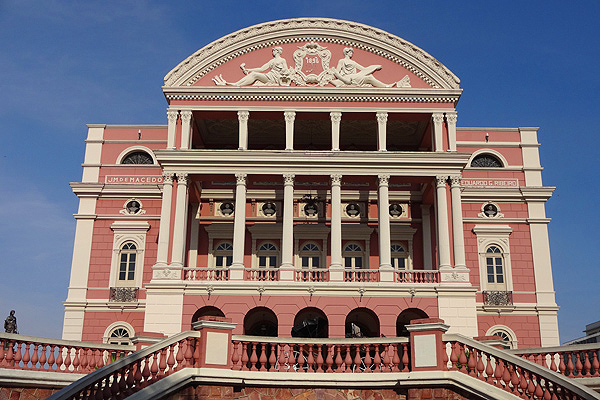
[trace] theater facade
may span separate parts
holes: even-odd
[[[63,339],[125,343],[135,337],[170,336],[188,329],[202,316],[223,316],[236,323],[233,334],[330,338],[404,336],[411,319],[441,317],[453,332],[471,336],[500,335],[508,347],[558,346],[559,342],[545,204],[555,188],[542,185],[537,128],[458,127],[456,107],[462,92],[459,79],[428,52],[394,35],[359,23],[323,18],[300,18],[263,23],[229,34],[190,55],[167,74],[162,89],[167,102],[166,125],[88,125],[82,181],[70,185],[80,199],[68,296],[66,300]]]

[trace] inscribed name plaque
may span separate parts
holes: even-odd
[[[461,181],[461,186],[466,187],[496,187],[494,188],[503,187],[510,187],[519,188],[518,179],[466,179],[462,178]]]
[[[107,175],[105,178],[105,183],[113,183],[130,184],[134,183],[145,184],[163,184],[163,176],[135,176],[123,175],[119,176],[111,175]]]

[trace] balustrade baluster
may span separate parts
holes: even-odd
[[[448,370],[448,362],[449,360],[447,347],[448,343],[447,342],[443,342],[442,347],[442,363],[443,361],[442,369],[444,370]]]
[[[280,343],[282,344],[279,344],[279,356],[278,361],[277,370],[281,371],[288,372],[289,368],[290,368],[289,359],[290,346],[287,344]]]
[[[566,376],[571,377],[573,376],[574,364],[573,366],[572,356],[572,352],[568,352],[566,353],[568,357],[567,370]]]
[[[257,371],[258,369],[256,365],[258,361],[258,357],[256,351],[256,342],[252,342],[251,345],[251,353],[250,360],[251,366],[250,370],[253,371]]]
[[[519,383],[521,390],[521,394],[523,398],[528,398],[527,392],[528,386],[528,382],[526,378],[526,372],[520,367],[519,366],[520,378],[520,383]]]
[[[564,362],[564,359],[565,355],[560,353],[559,354],[560,358],[560,362],[558,367],[560,373],[566,375],[566,366]]]
[[[153,381],[155,380],[159,370],[158,365],[158,361],[157,356],[158,358],[158,352],[154,352],[152,355],[152,365],[150,369],[151,376]]]
[[[382,360],[380,354],[380,347],[379,345],[375,345],[375,353],[373,362],[375,366],[375,372],[381,372],[383,371],[382,366]]]
[[[166,371],[166,375],[170,375],[173,371],[175,363],[175,357],[174,352],[175,342],[168,347],[168,351],[169,355],[168,354],[167,362],[168,370]]]
[[[370,345],[368,344],[365,345],[366,349],[366,353],[364,359],[365,368],[365,372],[370,373],[368,372],[373,372],[371,368],[372,360],[370,354]]]
[[[247,370],[249,369],[248,364],[249,359],[247,346],[248,344],[247,342],[243,342],[242,345],[243,349],[242,350],[242,370]]]
[[[176,369],[174,370],[178,371],[182,369],[183,368],[184,352],[183,345],[186,340],[184,339],[177,343],[177,354],[175,360],[176,358]]]
[[[403,353],[402,359],[403,367],[402,372],[409,372],[409,357],[408,344],[406,343],[402,343],[402,347]]]
[[[166,375],[167,361],[167,348],[164,348],[160,350],[159,370],[158,375],[159,379],[160,378],[164,377]]]
[[[142,377],[143,379],[141,360],[138,360],[135,364],[135,370],[134,379],[135,391],[139,390],[142,383]]]
[[[263,343],[261,345],[261,352],[259,360],[260,364],[260,371],[265,371],[267,370],[266,365],[267,358],[266,353],[266,345],[267,344]]]
[[[600,370],[599,372],[600,366],[600,365],[597,354],[597,350],[592,350],[593,354],[592,368],[593,368],[594,372],[593,376],[596,377],[600,376]]]
[[[343,366],[342,368],[343,362],[343,360],[341,356],[341,345],[337,345],[335,346],[336,350],[336,356],[335,361],[336,367],[335,372],[342,372],[343,370]]]
[[[458,362],[460,366],[459,371],[463,372],[467,372],[467,362],[465,346],[459,343],[458,350],[459,348],[459,357]]]
[[[551,400],[551,394],[548,380],[545,380],[545,383],[543,397],[544,400]]]
[[[584,351],[582,353],[585,359],[584,362],[583,366],[585,371],[585,376],[587,377],[591,377],[591,363],[589,357],[589,351]]]
[[[501,383],[501,379],[503,375],[504,369],[503,360],[497,358],[495,359],[496,363],[496,367],[494,373],[494,378],[496,386],[501,387],[502,387]]]
[[[483,374],[485,370],[485,365],[483,364],[482,357],[482,352],[478,351],[474,351],[474,355],[477,359],[477,363],[476,367],[477,371],[477,377],[481,380],[485,380],[485,378]]]
[[[193,347],[194,339],[196,338],[187,338],[186,341],[186,348],[184,356],[185,360],[184,366],[188,367],[192,367],[194,366],[193,359]]]
[[[346,355],[344,360],[345,368],[344,372],[348,373],[353,372],[352,369],[352,361],[350,349],[350,345],[345,345]]]
[[[503,363],[503,369],[502,380],[504,383],[504,389],[508,391],[510,391],[510,385],[509,387],[511,377],[510,374],[509,365],[507,365],[504,361]]]
[[[6,352],[6,366],[9,368],[14,368],[14,354],[13,347],[14,349],[14,344],[12,341],[8,341],[7,343],[8,348]]]
[[[327,353],[326,360],[325,362],[327,366],[326,370],[324,371],[329,373],[333,372],[332,367],[333,363],[333,359],[334,345],[328,344],[326,345]]]
[[[49,355],[47,363],[48,363],[48,369],[49,371],[53,371],[56,358],[55,357],[55,349],[56,345],[50,345],[50,348]]]
[[[510,381],[511,385],[512,393],[518,396],[519,394],[518,390],[519,386],[519,377],[517,374],[516,367],[515,365],[511,365],[510,374]]]
[[[398,345],[396,344],[391,344],[392,354],[392,372],[398,372],[401,370],[399,369],[400,359]]]
[[[536,386],[535,393],[534,393],[537,398],[540,399],[542,398],[544,393],[542,388],[540,376],[534,375],[535,377],[535,384]]]
[[[63,359],[63,355],[62,355],[65,350],[65,348],[64,347],[59,345],[58,348],[57,353],[57,357],[55,362],[56,364],[56,371],[60,372],[61,371],[63,370],[64,364],[63,366],[64,361]]]
[[[451,368],[449,369],[453,370],[458,369],[458,364],[459,354],[458,356],[459,351],[458,349],[459,343],[457,342],[453,342],[455,343],[451,343],[451,356],[450,354]]]
[[[485,372],[486,372],[486,381],[489,383],[491,383],[493,379],[493,372],[494,372],[491,360],[491,358],[490,354],[486,353],[486,364],[487,364]]]
[[[472,376],[476,376],[476,365],[477,367],[475,350],[471,348],[469,350],[469,356],[467,362],[468,374]]]
[[[136,365],[137,364],[132,364],[134,365],[131,365],[128,371],[126,382],[127,384],[126,394],[129,395],[133,393],[133,388],[135,383]]]
[[[316,372],[324,372],[323,367],[322,369],[323,364],[322,347],[321,345],[317,345],[317,358],[316,363],[317,367]]]
[[[362,367],[362,362],[360,353],[360,349],[361,345],[358,344],[353,347],[355,347],[355,351],[354,364],[353,372],[359,372],[357,373],[363,372]]]
[[[277,359],[277,344],[275,343],[270,343],[270,354],[268,360],[269,366],[268,370],[275,370],[275,367]]]
[[[110,392],[107,397],[106,395],[105,398],[108,399],[117,399],[120,390],[119,389],[119,371],[115,371],[112,375],[112,380],[110,386]]]
[[[533,375],[531,372],[528,372],[527,375],[528,380],[527,391],[529,395],[530,399],[531,397],[532,399],[535,394],[536,387],[535,387]]]
[[[144,358],[143,363],[144,364],[141,375],[143,380],[143,385],[144,387],[148,385],[149,377],[151,376],[150,367],[150,363],[151,355],[149,355]]]
[[[305,370],[306,362],[306,358],[304,355],[304,345],[300,344],[302,345],[299,345],[299,349],[297,358],[298,366],[298,372],[306,372],[307,368]]]
[[[583,371],[583,365],[580,359],[581,352],[576,352],[575,354],[576,360],[575,367],[576,369],[574,375],[582,376]]]
[[[192,366],[197,367],[199,366],[201,354],[200,338],[194,338],[193,341],[194,345]]]
[[[557,353],[555,352],[551,352],[550,355],[550,363],[549,368],[553,371],[557,371],[557,366],[555,362],[555,358]]]
[[[383,364],[384,364],[385,372],[390,372],[388,371],[392,370],[390,352],[391,344],[387,345],[384,345]]]
[[[5,355],[5,351],[4,349],[6,345],[7,347],[7,341],[5,340],[0,340],[0,367],[6,367]]]
[[[80,369],[82,372],[86,372],[88,363],[87,358],[87,349],[83,348],[81,348],[80,351]]]
[[[235,370],[241,370],[241,366],[238,363],[240,359],[240,356],[238,352],[239,341],[233,341],[233,346],[232,344],[233,350],[231,359],[232,363],[232,369]]]
[[[123,398],[125,393],[127,389],[127,367],[123,367],[120,371],[119,388],[119,393],[122,395],[119,397]]]
[[[32,348],[33,350],[31,359],[32,369],[38,369],[37,364],[39,359],[38,354],[38,344],[34,342],[33,344],[32,342]],[[12,349],[13,348],[9,346],[9,350],[11,351]]]
[[[73,349],[69,346],[66,346],[66,355],[64,363],[65,369],[65,371],[75,372],[69,368],[73,365],[72,364],[71,353]]]
[[[311,344],[309,344],[308,348],[307,367],[306,372],[310,372],[314,371],[314,362],[313,349],[313,345]]]

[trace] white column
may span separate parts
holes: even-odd
[[[176,173],[177,180],[176,199],[173,232],[172,257],[171,266],[176,268],[183,267],[184,255],[185,251],[187,227],[188,201],[188,173]]]
[[[389,175],[378,175],[379,185],[378,201],[379,235],[379,256],[380,260],[379,267],[381,269],[391,269],[391,241],[390,228],[389,205]]]
[[[430,205],[426,204],[421,204],[422,220],[423,246],[423,250],[424,270],[433,270],[432,255],[432,243],[431,230],[430,209]]]
[[[293,268],[293,257],[294,253],[293,242],[293,210],[294,174],[283,174],[284,182],[284,193],[283,218],[282,247],[281,245],[282,253],[282,268]]]
[[[156,267],[165,267],[168,263],[168,249],[170,238],[170,224],[172,203],[173,181],[173,174],[163,174],[162,201],[161,208],[160,229],[159,227],[157,254]]]
[[[378,125],[378,151],[387,151],[386,143],[387,135],[387,126],[388,112],[377,112],[376,114]]]
[[[238,111],[239,131],[239,150],[247,150],[248,146],[248,125],[247,125],[249,117],[249,111],[241,110],[243,111]]]
[[[452,212],[454,255],[454,266],[457,268],[466,268],[463,225],[460,180],[460,176],[450,176],[451,184],[451,196]]]
[[[284,111],[284,115],[286,127],[286,145],[285,150],[293,150],[294,146],[294,124],[296,112],[292,111]]]
[[[192,111],[186,110],[181,111],[182,128],[181,139],[181,149],[190,149],[191,133],[191,129]]]
[[[339,151],[340,149],[339,141],[340,137],[340,125],[342,114],[341,112],[330,112],[331,123],[332,145],[332,151]]]
[[[456,132],[457,112],[447,112],[446,115],[448,134],[449,151],[456,151]]]
[[[236,177],[236,190],[235,199],[234,222],[233,253],[232,268],[243,269],[244,265],[245,232],[246,228],[246,181],[247,175],[243,173],[239,173],[235,175]]]
[[[199,225],[198,221],[196,217],[199,210],[199,204],[194,204],[191,211],[192,211],[191,223],[190,232],[190,245],[188,257],[186,266],[193,268],[197,267],[198,251]],[[209,255],[212,251],[210,246],[209,248]],[[207,266],[213,266],[210,262]]]
[[[168,125],[167,149],[174,149],[175,147],[176,126],[178,115],[178,110],[172,109],[167,109]]]
[[[439,152],[443,151],[443,123],[444,117],[443,113],[432,113],[433,127],[433,141],[434,151]]]
[[[336,174],[331,175],[331,262],[330,269],[339,269],[343,268],[342,259],[342,243],[341,220],[341,183],[342,175]]]
[[[447,176],[436,176],[436,214],[438,234],[438,245],[439,265],[439,269],[451,268],[450,245],[449,230],[447,202],[446,187]]]

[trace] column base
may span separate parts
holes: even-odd
[[[233,263],[229,268],[229,280],[232,281],[242,281],[244,280],[244,276],[245,268],[243,264],[237,263]]]
[[[295,270],[296,270],[292,264],[284,264],[280,266],[279,280],[282,281],[294,281],[294,276]]]

